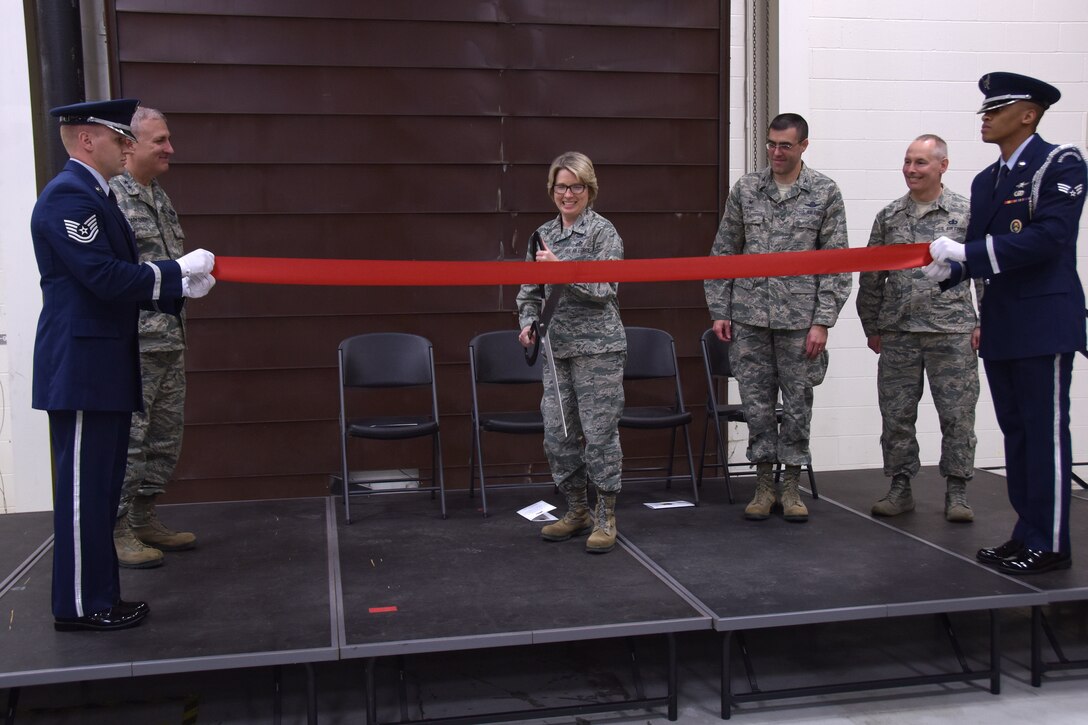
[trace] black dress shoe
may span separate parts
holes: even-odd
[[[120,599],[114,604],[114,611],[131,611],[145,615],[150,611],[149,606],[146,602],[140,601],[131,602]]]
[[[147,616],[147,609],[141,610],[127,607],[115,606],[105,610],[82,617],[69,619],[65,618],[55,618],[54,627],[56,631],[79,631],[83,630],[98,631],[108,631],[124,629],[136,626]],[[140,603],[125,603],[129,604],[142,604]]]
[[[980,549],[976,554],[976,559],[981,562],[989,564],[996,564],[1019,554],[1024,548],[1023,543],[1018,540],[1012,539],[999,546]]]
[[[1016,556],[1002,561],[997,564],[997,568],[1003,572],[1018,575],[1038,574],[1054,570],[1070,568],[1072,562],[1070,554],[1029,549],[1025,548]]]

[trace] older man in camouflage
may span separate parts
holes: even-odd
[[[718,339],[731,342],[730,361],[736,377],[749,430],[747,458],[757,466],[756,492],[744,513],[749,520],[765,520],[779,503],[786,521],[807,522],[809,513],[798,492],[800,469],[811,462],[809,443],[813,388],[822,381],[826,370],[828,329],[834,325],[851,289],[850,274],[834,274],[705,281],[706,298]],[[750,254],[846,248],[848,244],[844,202],[835,181],[803,164],[801,158],[808,145],[808,123],[798,114],[781,114],[771,122],[767,136],[769,168],[743,176],[733,187],[712,250],[713,255]],[[775,413],[779,389],[782,395],[783,415],[781,430]],[[776,488],[774,465],[785,465],[781,488]]]
[[[194,548],[196,539],[192,533],[173,531],[159,521],[154,503],[172,476],[181,450],[186,382],[184,367],[185,333],[184,310],[180,316],[141,310],[139,324],[139,335],[144,411],[132,416],[125,480],[113,540],[120,566],[128,568],[150,568],[162,565],[165,552]],[[183,256],[184,235],[171,201],[156,178],[167,171],[173,150],[165,117],[155,109],[139,107],[130,123],[137,140],[123,174],[112,178],[109,184],[136,237],[141,260],[171,258]]]
[[[979,386],[977,370],[978,324],[969,286],[961,284],[944,292],[918,268],[900,271],[861,273],[857,309],[870,348],[879,355],[878,394],[883,424],[881,439],[885,476],[892,477],[890,491],[872,506],[873,515],[894,516],[915,509],[910,480],[919,472],[919,448],[915,426],[924,373],[929,382],[942,433],[939,472],[946,479],[945,516],[949,522],[971,522],[974,515],[966,499],[966,481],[972,478],[976,440],[974,425]],[[941,179],[948,166],[947,145],[940,137],[926,133],[913,141],[905,153],[903,172],[909,191],[877,213],[868,246],[929,242],[943,236],[962,243],[965,239],[971,205],[966,198],[942,187]],[[977,293],[981,297],[981,284],[976,280]]]

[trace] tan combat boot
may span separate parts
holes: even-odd
[[[153,568],[163,565],[164,556],[161,550],[147,546],[135,536],[128,523],[126,514],[122,514],[117,519],[113,535],[114,544],[119,566],[125,568],[140,569]]]
[[[910,480],[905,474],[893,475],[891,487],[884,497],[873,504],[871,511],[872,515],[889,517],[915,510],[915,504],[912,494]]]
[[[745,518],[751,520],[764,520],[768,518],[774,505],[778,503],[778,497],[775,491],[774,482],[774,463],[764,462],[756,464],[757,478],[757,486],[752,500],[746,507],[744,513]]]
[[[593,523],[588,511],[587,488],[565,493],[568,509],[566,513],[559,521],[544,526],[541,530],[543,540],[556,542],[568,540],[573,536],[580,536],[589,533]]]
[[[163,551],[180,551],[194,548],[196,539],[195,535],[189,532],[179,532],[169,529],[158,519],[153,496],[135,496],[130,505],[128,515],[128,521],[133,533],[140,541]]]
[[[963,523],[973,521],[973,512],[967,502],[966,493],[966,480],[960,477],[951,476],[947,478],[947,488],[945,500],[945,516],[947,521]]]
[[[616,494],[609,494],[598,491],[596,511],[596,518],[593,530],[586,543],[586,552],[601,554],[611,551],[615,546],[617,531],[615,520],[615,512]]]
[[[795,465],[786,465],[783,477],[781,499],[783,510],[783,518],[790,522],[807,522],[809,515],[808,509],[801,499],[799,489],[799,481],[801,466]]]

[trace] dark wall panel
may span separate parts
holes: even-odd
[[[237,0],[231,3],[220,0],[114,0],[118,11],[157,13],[238,16],[396,20],[423,22],[441,21],[495,23],[523,23],[532,22],[565,25],[611,25],[664,28],[677,27],[696,27],[717,29],[726,9],[714,2],[688,0],[684,2],[652,2],[625,0],[549,0],[545,4],[538,0],[352,0],[308,0],[304,3],[294,0]]]
[[[111,39],[117,88],[167,113],[176,150],[170,172],[161,179],[181,215],[189,248],[206,247],[220,255],[343,259],[524,260],[528,235],[556,213],[544,187],[548,165],[563,150],[581,150],[595,160],[602,190],[596,207],[618,227],[628,259],[706,255],[715,235],[728,166],[725,148],[728,68],[719,66],[729,35],[725,0],[557,0],[543,4],[537,0],[112,0]],[[190,304],[186,445],[171,495],[176,501],[322,493],[338,464],[336,347],[343,338],[364,332],[395,331],[423,334],[435,344],[447,476],[451,487],[467,486],[470,432],[468,340],[482,331],[516,328],[516,287],[304,287],[221,283],[208,298]],[[697,338],[709,323],[700,281],[621,285],[620,302],[625,323],[665,328],[677,339],[686,402],[701,413],[705,392]],[[416,442],[352,452],[352,466],[428,468],[429,448]],[[504,440],[489,449],[489,459],[509,469],[546,467],[539,439]],[[667,440],[653,433],[623,433],[629,466],[664,456]],[[536,407],[538,395],[492,390],[498,405]],[[666,387],[629,393],[633,402],[665,401]],[[396,409],[414,398],[380,394],[374,404]],[[700,414],[693,435],[703,434]]]
[[[653,73],[704,73],[716,76],[717,32],[711,29],[669,29],[622,26],[572,26],[541,24],[484,24],[468,22],[414,22],[329,18],[313,19],[242,16],[181,16],[171,21],[172,34],[164,39],[155,32],[162,22],[161,16],[134,14],[127,23],[134,40],[123,49],[122,62],[134,57],[142,62],[186,63],[193,54],[187,38],[204,37],[208,45],[201,59],[205,64],[281,65],[286,57],[296,66],[374,67],[397,68],[470,68],[629,71],[638,70]]]

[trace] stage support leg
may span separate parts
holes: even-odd
[[[367,714],[366,725],[377,725],[378,721],[377,716],[377,710],[375,686],[375,680],[376,658],[366,658],[365,665],[365,678],[366,698]]]
[[[970,667],[959,643],[952,624],[951,619],[947,613],[941,613],[938,616],[942,623],[955,655],[963,672],[970,672]]]
[[[631,663],[633,686],[636,694],[636,698],[640,700],[645,699],[645,690],[642,678],[634,639],[629,637],[624,639],[627,646],[629,658]]]
[[[668,657],[668,721],[676,721],[678,718],[678,684],[677,661],[677,651],[676,638],[674,633],[667,633]]]
[[[990,661],[990,692],[995,695],[1001,694],[1001,642],[1000,611],[991,609],[993,610],[989,610],[990,618],[990,638],[991,642]]]
[[[1031,686],[1040,688],[1043,671],[1043,666],[1041,653],[1042,623],[1042,613],[1041,606],[1037,605],[1032,607],[1031,614]]]
[[[273,706],[272,721],[274,725],[279,725],[282,721],[282,669],[280,665],[273,666]]]
[[[314,664],[305,662],[304,666],[306,674],[307,684],[307,721],[308,725],[317,725],[318,720],[317,713],[317,705],[316,682]]]
[[[732,698],[731,685],[730,652],[733,632],[727,630],[722,637],[721,660],[720,670],[721,674],[720,694],[721,692],[721,719],[731,719]]]
[[[6,710],[5,725],[14,725],[17,708],[20,692],[20,688],[16,687],[8,689],[8,698]]]

